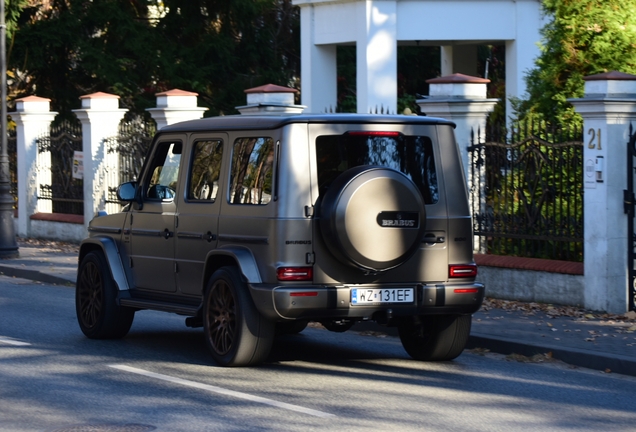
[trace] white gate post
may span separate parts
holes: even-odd
[[[490,80],[456,73],[448,76],[426,80],[430,85],[428,98],[416,100],[422,112],[431,117],[440,117],[452,121],[456,124],[455,135],[459,146],[462,165],[466,176],[469,194],[470,211],[483,215],[486,211],[485,191],[477,189],[485,186],[485,169],[482,164],[479,175],[481,180],[476,185],[472,185],[471,168],[472,162],[468,153],[468,148],[471,144],[471,134],[485,133],[487,117],[499,100],[487,98],[487,85]],[[481,241],[481,237],[475,236],[473,240],[473,247],[476,252],[485,253],[485,246]]]
[[[29,237],[31,229],[30,216],[39,210],[43,212],[44,208],[38,208],[38,190],[42,179],[39,174],[48,174],[49,180],[46,184],[50,184],[50,152],[48,164],[48,173],[43,172],[42,168],[38,166],[38,150],[36,141],[42,135],[49,132],[51,123],[54,119],[57,113],[50,111],[50,99],[33,96],[30,96],[16,100],[16,112],[8,113],[16,124],[18,192],[18,220],[16,232],[20,237]],[[50,204],[50,201],[42,204]]]
[[[627,218],[623,210],[623,191],[627,186],[626,157],[630,123],[636,121],[636,76],[617,72],[610,72],[602,74],[585,77],[585,93],[583,98],[569,100],[584,120],[583,182],[584,187],[584,296],[586,308],[614,313],[626,313],[628,305],[627,284],[628,280],[627,257],[628,248],[627,231]]]
[[[197,93],[190,92],[177,89],[173,89],[168,91],[156,94],[156,101],[157,108],[145,109],[150,113],[157,125],[157,130],[174,123],[182,121],[198,119],[202,117],[207,108],[197,106]]]
[[[82,108],[73,111],[82,124],[83,156],[84,172],[83,180],[84,202],[84,226],[88,229],[88,224],[98,211],[105,209],[105,202],[108,196],[105,165],[107,156],[106,139],[117,135],[119,124],[127,110],[119,108],[119,96],[101,92],[80,96]]]
[[[471,142],[471,130],[476,134],[479,129],[484,134],[488,115],[492,111],[500,99],[487,99],[487,85],[491,80],[456,73],[452,75],[426,80],[430,84],[428,97],[416,101],[422,112],[431,117],[441,117],[452,121],[456,124],[455,135],[460,149],[464,170],[467,175],[470,171],[470,162],[467,149]]]

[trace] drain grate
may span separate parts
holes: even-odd
[[[75,425],[51,430],[48,432],[147,432],[155,430],[157,428],[151,425],[135,424],[87,424],[85,425]]]

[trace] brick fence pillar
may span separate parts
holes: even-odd
[[[8,113],[16,124],[18,193],[18,219],[16,229],[17,236],[29,237],[31,230],[31,221],[30,216],[38,211],[43,212],[51,211],[51,202],[43,200],[38,202],[39,184],[50,184],[50,152],[48,156],[48,171],[38,166],[38,153],[37,138],[49,132],[51,123],[54,119],[57,113],[50,111],[50,99],[33,96],[30,96],[16,100],[16,112]],[[44,180],[43,176],[48,176],[49,181]]]
[[[452,75],[426,80],[430,85],[429,96],[424,99],[420,99],[416,101],[422,112],[431,117],[441,117],[452,121],[456,124],[455,135],[460,149],[464,170],[467,175],[470,171],[470,163],[467,149],[471,144],[471,130],[476,134],[479,129],[484,134],[488,115],[500,100],[487,98],[487,85],[491,80],[456,73]]]
[[[613,72],[585,77],[585,93],[583,98],[569,100],[584,120],[583,183],[584,191],[584,295],[586,308],[624,314],[628,307],[628,261],[627,217],[623,209],[623,191],[627,186],[626,152],[629,139],[629,125],[636,121],[636,76]]]
[[[106,140],[117,135],[119,124],[127,110],[119,108],[119,96],[105,93],[99,92],[80,97],[82,108],[73,111],[82,124],[83,153],[84,173],[83,181],[84,199],[84,224],[85,228],[98,211],[105,209],[105,202],[108,196],[105,165],[107,156]]]
[[[197,106],[197,93],[189,92],[177,89],[173,89],[168,91],[156,94],[157,107],[146,109],[151,115],[157,124],[157,130],[168,125],[182,121],[198,119],[202,117],[207,108]]]

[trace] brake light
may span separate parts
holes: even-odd
[[[469,265],[449,265],[449,278],[471,278],[477,276],[477,267],[474,263]]]
[[[311,281],[313,278],[313,267],[282,267],[277,269],[277,277],[279,281]]]
[[[401,133],[400,132],[392,131],[350,131],[346,133],[353,136],[377,136],[396,137],[401,135]]]

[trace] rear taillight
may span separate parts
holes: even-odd
[[[477,276],[477,267],[474,263],[469,265],[449,265],[449,278],[473,278]]]
[[[279,281],[311,281],[313,278],[313,267],[282,267],[277,269],[277,277]]]

